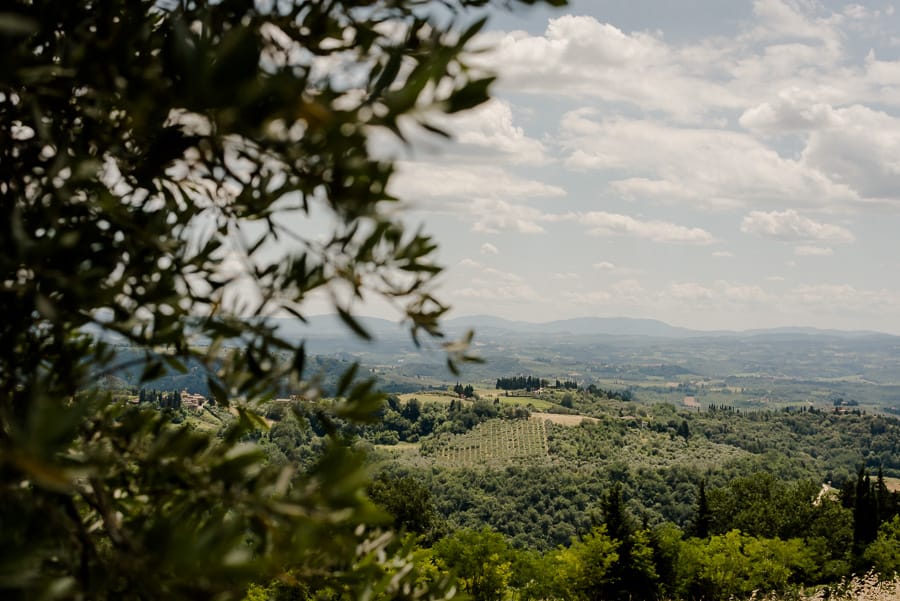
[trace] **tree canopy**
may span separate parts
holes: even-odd
[[[248,431],[266,425],[249,403],[289,390],[307,400],[319,394],[314,375],[306,372],[304,345],[280,334],[272,316],[304,317],[311,294],[327,299],[353,333],[369,336],[353,317],[354,304],[378,296],[394,304],[414,335],[437,335],[444,306],[433,294],[435,242],[398,218],[389,186],[394,164],[370,151],[372,132],[390,132],[400,140],[416,126],[437,133],[433,116],[466,110],[486,100],[493,76],[470,69],[464,51],[484,24],[466,11],[486,0],[328,1],[12,0],[0,12],[0,217],[0,545],[0,587],[5,598],[232,598],[242,596],[248,581],[279,575],[355,595],[422,596],[430,591],[406,584],[404,562],[385,560],[387,540],[360,526],[374,521],[358,456],[337,437],[309,471],[270,465],[258,448],[242,444]],[[232,406],[240,419],[219,437],[173,426],[162,413],[115,401],[96,384],[118,369],[115,343],[138,348],[143,382],[167,370],[200,365],[219,406]],[[351,369],[337,386],[340,417],[366,418],[382,398]]]

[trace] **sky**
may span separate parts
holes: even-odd
[[[806,0],[574,1],[563,11],[546,8],[496,14],[476,43],[487,50],[469,58],[473,66],[493,69],[499,77],[489,104],[442,123],[456,138],[451,145],[424,137],[400,158],[393,191],[439,242],[441,264],[446,265],[438,296],[453,306],[452,316],[484,314],[536,322],[585,316],[653,318],[695,329],[739,329],[796,326],[900,332],[900,273],[898,269],[900,202],[900,11],[888,2],[854,4]]]

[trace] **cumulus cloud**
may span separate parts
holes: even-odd
[[[419,199],[440,198],[466,199],[475,197],[516,199],[521,198],[548,198],[565,196],[566,192],[563,188],[545,184],[536,180],[519,177],[499,167],[485,165],[469,166],[423,162],[413,162],[406,161],[397,163],[398,174],[393,180],[391,192],[405,200],[415,201]]]
[[[713,36],[689,42],[667,43],[662,32],[626,31],[588,16],[567,15],[550,20],[545,31],[535,36],[522,31],[486,33],[479,38],[490,51],[473,57],[472,61],[500,73],[500,89],[543,95],[558,95],[596,100],[611,107],[632,106],[644,111],[660,112],[685,122],[729,111],[744,111],[770,101],[782,90],[798,87],[818,98],[813,102],[835,105],[874,101],[900,106],[897,83],[900,61],[870,59],[864,65],[848,59],[848,37],[863,32],[889,37],[891,24],[882,17],[888,12],[851,4],[833,12],[814,0],[758,0],[753,3],[754,17],[737,36]]]
[[[626,215],[603,212],[589,212],[580,216],[579,222],[587,226],[589,234],[598,236],[619,235],[632,236],[656,242],[707,245],[715,242],[715,238],[708,232],[700,228],[693,228],[656,220],[642,221]]]
[[[544,232],[542,223],[571,219],[571,214],[543,211],[527,205],[523,201],[534,198],[558,198],[566,195],[564,189],[514,175],[504,169],[490,166],[472,166],[468,167],[419,162],[400,162],[398,175],[391,187],[391,193],[412,204],[414,208],[431,213],[457,216],[471,223],[474,231],[493,234],[508,231],[531,234]]]
[[[801,215],[792,209],[773,212],[754,211],[745,216],[741,225],[742,232],[781,241],[793,242],[798,241],[820,241],[834,243],[844,243],[854,241],[854,236],[850,231],[840,226],[817,222]]]
[[[480,249],[480,253],[484,255],[497,255],[499,252],[498,248],[494,245],[486,242],[481,245]]]
[[[889,44],[896,22],[870,6],[822,4],[819,0],[752,0],[753,16],[746,22],[729,25],[730,34],[692,38],[689,30],[633,31],[588,17],[560,16],[538,33],[494,32],[479,36],[482,42],[499,44],[470,61],[500,72],[496,93],[514,92],[515,104],[499,99],[439,123],[455,136],[455,143],[433,146],[442,153],[436,157],[416,149],[400,155],[399,176],[391,190],[429,215],[447,216],[486,236],[465,250],[471,258],[460,265],[460,275],[449,295],[479,313],[489,306],[517,307],[509,311],[525,318],[549,310],[584,315],[584,306],[610,313],[653,315],[674,322],[738,328],[781,322],[825,324],[900,306],[897,290],[879,290],[882,281],[865,283],[873,269],[854,274],[857,287],[832,282],[841,281],[842,262],[834,262],[834,270],[789,269],[785,265],[813,266],[816,256],[827,261],[841,245],[857,241],[861,251],[870,252],[862,233],[884,230],[871,226],[871,214],[892,218],[891,205],[900,206],[900,60]],[[629,237],[640,252],[654,247],[647,242],[706,246],[699,254],[695,249],[677,249],[649,262],[642,256],[643,272],[621,265],[623,254],[594,255],[592,274],[578,273],[578,262],[565,253],[580,252],[579,240],[554,241],[551,236],[579,232],[583,235]],[[529,265],[527,279],[487,269],[502,240],[503,256],[509,258],[514,234],[544,235],[539,241],[560,254],[558,270],[542,264]],[[542,181],[540,169],[522,169],[556,164],[572,172]],[[740,282],[714,280],[740,257]],[[679,217],[659,214],[659,204],[677,205]],[[449,236],[446,243],[472,245],[472,236]],[[747,235],[727,241],[727,222]],[[538,291],[537,277],[555,283]],[[613,244],[592,245],[608,251]]]
[[[845,186],[837,185],[821,172],[798,160],[786,159],[751,135],[718,129],[676,127],[652,121],[619,119],[595,120],[591,109],[568,112],[562,119],[560,144],[567,153],[566,165],[574,169],[603,171],[611,176],[613,189],[628,197],[687,203],[704,206],[731,207],[762,203],[779,203],[802,201],[831,204],[856,201],[857,195]],[[618,172],[628,175],[616,179]]]
[[[863,61],[850,55],[845,40],[865,23],[878,24],[881,12],[849,4],[836,12],[808,0],[758,0],[753,4],[754,18],[737,37],[713,37],[675,44],[666,41],[661,32],[629,32],[587,16],[566,15],[550,20],[544,33],[494,32],[481,37],[495,49],[472,58],[499,72],[502,89],[541,95],[563,95],[582,99],[608,118],[593,120],[589,111],[574,111],[563,118],[557,144],[569,169],[602,171],[613,191],[626,198],[729,208],[770,204],[859,206],[861,201],[900,202],[900,169],[891,157],[897,156],[900,127],[889,115],[876,116],[865,105],[900,106],[900,60],[879,60],[873,53]],[[500,101],[478,109],[470,123],[460,122],[459,139],[504,157],[519,156],[519,161],[545,161],[552,143],[530,139],[516,124],[511,106]],[[800,156],[786,154],[759,137],[788,133],[807,137]],[[744,131],[732,129],[736,118]],[[704,128],[683,126],[703,122]]]
[[[476,62],[499,72],[501,89],[527,93],[597,99],[612,105],[628,104],[646,111],[658,111],[684,121],[726,110],[742,110],[804,78],[832,98],[844,98],[867,86],[862,71],[835,74],[843,59],[845,34],[841,27],[851,20],[839,13],[825,11],[814,2],[782,0],[757,0],[754,4],[754,19],[741,35],[711,37],[691,43],[667,43],[661,32],[626,31],[588,16],[566,15],[550,20],[544,32],[535,36],[522,31],[486,34],[480,39],[493,50],[473,58]],[[848,75],[860,81],[847,89]],[[861,19],[872,19],[874,14],[853,13]]]
[[[693,49],[681,49],[668,45],[657,35],[645,32],[627,33],[610,24],[598,22],[594,17],[566,15],[550,20],[543,35],[531,36],[524,32],[495,33],[482,36],[485,45],[492,47],[492,51],[473,57],[473,61],[499,72],[501,88],[534,93],[598,98],[610,102],[629,102],[648,110],[660,110],[687,117],[706,106],[738,106],[741,100],[718,82],[694,75],[695,67],[703,64],[701,59],[694,64],[693,59],[702,57],[703,53]]]
[[[800,88],[795,87],[779,92],[777,99],[759,104],[744,111],[739,120],[740,124],[745,128],[765,133],[780,133],[799,131],[808,131],[832,127],[838,124],[839,118],[831,105],[816,101],[815,96]]]
[[[897,198],[900,187],[900,163],[897,159],[900,154],[900,118],[862,106],[856,105],[835,111],[836,127],[815,131],[810,136],[802,157],[805,164],[829,175],[833,180],[859,191],[862,196],[877,199]]]
[[[816,3],[800,0],[754,0],[753,5],[753,11],[757,19],[757,25],[752,32],[753,37],[768,39],[792,39],[809,40],[821,42],[825,45],[836,46],[840,45],[840,35],[834,20],[824,16],[818,17],[813,13]]]
[[[495,234],[505,231],[511,231],[526,234],[535,234],[544,232],[543,223],[560,221],[570,219],[572,215],[548,213],[526,205],[516,204],[496,199],[475,199],[469,202],[453,203],[453,211],[471,220],[473,231],[490,234]]]
[[[493,99],[474,109],[447,117],[439,123],[449,131],[460,146],[454,147],[454,152],[463,154],[470,160],[474,152],[489,156],[492,161],[506,161],[517,164],[532,165],[547,163],[545,147],[541,142],[526,135],[522,127],[515,125],[512,107],[505,101]]]
[[[629,275],[641,273],[641,270],[628,267],[620,266],[608,261],[601,261],[593,264],[593,268],[606,273],[614,275]]]

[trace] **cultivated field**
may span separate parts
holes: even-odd
[[[531,414],[531,420],[547,421],[564,426],[576,426],[585,421],[595,423],[600,421],[599,419],[592,417],[577,415],[542,413]]]
[[[544,421],[535,419],[525,420],[510,420],[494,419],[480,424],[466,434],[444,436],[421,447],[422,453],[429,456],[440,466],[454,468],[501,467],[509,465],[542,464],[548,462],[548,450],[546,426]]]

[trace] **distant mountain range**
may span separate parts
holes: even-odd
[[[552,321],[540,323],[513,321],[485,315],[448,319],[444,323],[446,330],[474,329],[481,332],[498,331],[540,334],[550,334],[624,336],[637,336],[661,338],[677,338],[765,336],[785,337],[804,336],[824,336],[856,338],[874,336],[891,336],[880,332],[859,330],[850,331],[804,327],[789,327],[743,330],[697,330],[670,325],[660,320],[641,318],[611,317],[587,317]]]
[[[782,339],[816,336],[844,338],[882,337],[889,338],[894,336],[880,332],[859,330],[851,331],[802,327],[787,327],[738,331],[726,330],[705,331],[673,326],[662,321],[651,319],[616,317],[587,317],[552,321],[540,323],[510,320],[488,315],[474,315],[443,320],[444,331],[451,337],[456,337],[471,329],[480,337],[502,335],[506,336],[525,335],[642,337],[670,339],[712,337],[768,337]],[[301,338],[353,338],[348,328],[337,315],[310,316],[306,324],[294,319],[275,319],[285,336]],[[377,339],[382,340],[409,336],[409,329],[402,324],[379,318],[369,317],[358,317],[358,323]]]

